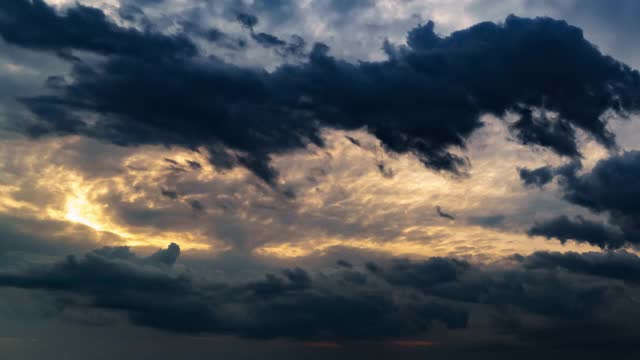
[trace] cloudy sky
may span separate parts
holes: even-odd
[[[9,359],[265,359],[357,359],[477,359],[602,358],[636,359],[640,352],[640,93],[639,1],[631,0],[489,0],[0,0],[0,355]]]

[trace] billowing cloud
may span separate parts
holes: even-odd
[[[195,55],[196,50],[194,45],[184,37],[173,37],[151,33],[144,33],[131,29],[122,28],[112,22],[101,9],[79,5],[67,9],[65,15],[60,15],[42,0],[28,1],[21,1],[7,2],[0,7],[0,33],[7,42],[30,48],[49,51],[62,54],[72,50],[84,50],[106,55],[124,55],[149,59],[167,56],[191,56]]]
[[[624,234],[619,230],[609,225],[586,219],[584,217],[578,216],[574,219],[568,217],[564,215],[537,223],[530,228],[528,234],[534,236],[544,236],[548,238],[555,238],[564,243],[568,240],[574,240],[591,244],[596,245],[602,248],[619,248],[625,245],[626,240]]]
[[[487,0],[472,0],[467,10],[476,16],[482,17],[491,16],[503,16],[509,13],[526,14],[530,16],[548,16],[565,19],[571,23],[584,28],[588,38],[592,39],[604,52],[609,53],[636,67],[640,64],[638,56],[627,44],[638,35],[640,29],[634,20],[634,14],[638,13],[640,9],[637,2],[632,0],[620,0],[617,7],[610,7],[606,1],[597,0],[569,1],[553,0],[541,2],[529,0],[509,0],[505,1]]]
[[[68,9],[66,15],[59,15],[41,1],[20,1],[4,6],[3,39],[16,45],[38,49],[83,50],[104,54],[108,58],[98,66],[76,59],[68,85],[62,85],[51,95],[25,98],[22,102],[42,120],[27,130],[32,134],[78,133],[122,144],[161,143],[193,147],[222,145],[238,153],[226,157],[249,168],[267,182],[274,183],[277,171],[269,164],[270,155],[303,147],[310,142],[321,146],[319,131],[322,127],[350,129],[365,128],[381,140],[389,151],[415,154],[428,167],[460,172],[466,164],[464,158],[449,152],[451,146],[463,147],[472,132],[483,125],[478,118],[483,113],[505,114],[512,111],[522,118],[512,126],[520,141],[547,147],[562,155],[577,156],[573,128],[583,129],[607,147],[615,146],[615,141],[603,117],[606,111],[632,111],[637,109],[640,74],[604,55],[582,37],[581,31],[560,21],[509,17],[504,24],[484,23],[442,38],[434,34],[432,22],[409,33],[409,47],[388,48],[388,61],[353,64],[331,57],[326,45],[316,44],[306,63],[299,65],[285,65],[271,73],[236,66],[198,55],[192,42],[184,37],[121,28],[107,21],[99,10],[82,7]],[[41,16],[53,25],[44,33],[36,22],[7,20],[7,18]],[[66,34],[88,18],[97,19],[95,26],[84,26],[82,34]],[[89,113],[95,121],[81,120],[80,114]],[[559,138],[568,145],[563,145],[550,138]],[[136,48],[130,52],[121,42]]]

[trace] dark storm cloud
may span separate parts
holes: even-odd
[[[552,119],[542,111],[533,111],[532,109],[522,108],[518,111],[521,118],[509,126],[511,131],[524,145],[538,145],[552,149],[560,155],[576,158],[580,155],[577,147],[575,135],[575,130],[572,126],[571,122],[564,119]],[[598,140],[607,146],[613,145],[613,135],[609,133],[600,124],[592,124],[598,129],[592,129],[592,134],[596,136]]]
[[[433,21],[429,21],[425,25],[417,27],[408,32],[407,37],[407,43],[410,48],[417,50],[429,50],[437,46],[442,39],[435,33],[435,24]]]
[[[525,258],[524,262],[524,266],[531,269],[562,268],[572,272],[585,274],[628,281],[635,283],[640,282],[640,259],[637,255],[623,251],[623,252],[586,253],[580,254],[573,252],[564,253],[554,252],[537,252]]]
[[[530,170],[526,168],[519,168],[519,175],[524,185],[529,186],[535,186],[541,189],[545,185],[552,181],[554,175],[552,169],[549,167],[546,166]]]
[[[589,254],[583,259],[578,255],[573,255],[577,263],[587,263],[592,265],[573,265],[563,259],[555,259],[553,254],[547,256],[548,262],[543,266],[539,260],[546,253],[537,253],[532,258],[519,256],[521,263],[515,267],[482,269],[461,261],[443,258],[430,259],[424,262],[405,262],[399,267],[393,264],[381,267],[375,274],[396,286],[419,291],[426,296],[449,300],[481,308],[480,313],[490,315],[493,331],[498,334],[509,334],[517,338],[519,344],[531,344],[537,346],[564,346],[573,347],[596,346],[608,346],[613,342],[628,346],[635,343],[640,335],[637,326],[627,327],[629,316],[636,316],[632,309],[636,306],[634,298],[639,290],[633,285],[624,285],[618,282],[620,269],[633,269],[638,258],[623,259],[626,255],[612,255],[612,259],[594,259],[594,254]],[[570,273],[556,271],[561,267],[567,269]],[[618,311],[609,310],[619,305]],[[502,339],[502,345],[510,342]]]
[[[159,250],[147,258],[149,261],[157,263],[164,264],[168,266],[172,266],[178,258],[180,254],[180,249],[178,245],[172,242],[167,249],[163,249]]]
[[[250,29],[252,29],[257,25],[259,20],[258,19],[255,15],[244,13],[238,13],[236,17],[237,20],[244,26]]]
[[[519,176],[524,186],[535,186],[542,189],[545,185],[551,182],[556,176],[568,178],[574,177],[576,172],[582,169],[582,165],[581,160],[577,159],[567,164],[557,167],[547,166],[543,166],[535,169],[521,168],[518,169]]]
[[[105,63],[91,66],[76,60],[71,75],[73,81],[50,96],[33,97],[22,101],[43,121],[31,134],[62,133],[79,133],[122,144],[153,143],[217,147],[221,144],[240,153],[224,155],[226,165],[242,164],[269,183],[273,183],[278,173],[269,165],[270,155],[306,146],[309,142],[322,145],[319,132],[322,127],[345,129],[367,128],[390,151],[415,154],[427,167],[457,172],[469,164],[466,159],[448,152],[450,146],[463,147],[469,135],[482,125],[478,116],[486,112],[502,115],[509,111],[522,115],[514,130],[521,142],[548,147],[561,155],[577,156],[573,128],[581,128],[607,146],[616,144],[602,116],[607,109],[635,111],[639,106],[640,74],[604,55],[582,37],[582,31],[562,21],[508,17],[504,24],[482,23],[442,38],[434,33],[432,23],[412,30],[408,37],[408,47],[388,48],[390,57],[387,61],[352,64],[330,56],[328,47],[316,43],[306,62],[298,65],[283,65],[271,73],[224,63],[218,60],[198,55],[194,45],[183,36],[171,36],[122,28],[108,21],[100,10],[78,6],[61,16],[41,1],[20,0],[0,4],[0,33],[6,41],[21,46],[52,51],[79,49],[107,55]],[[241,13],[237,19],[250,28],[258,24],[257,18]],[[558,115],[553,121],[548,117],[533,118],[540,107]],[[89,124],[81,120],[79,111],[98,114],[96,121]],[[280,43],[264,35],[264,43]]]
[[[492,18],[505,16],[510,13],[515,13],[528,16],[548,16],[563,19],[584,29],[588,38],[599,46],[605,53],[612,54],[623,61],[637,68],[640,66],[640,59],[634,47],[628,45],[635,41],[640,33],[640,26],[636,20],[637,15],[640,11],[640,4],[635,0],[620,0],[615,2],[615,6],[611,6],[611,2],[604,0],[582,0],[578,1],[548,0],[541,1],[535,0],[472,0],[465,10],[477,18]]]
[[[471,269],[471,265],[467,262],[446,258],[434,258],[419,262],[413,262],[406,260],[395,260],[385,269],[379,272],[385,280],[394,285],[407,286],[419,289],[426,289],[438,284],[458,281],[463,273]]]
[[[0,3],[0,34],[7,42],[30,48],[55,52],[62,52],[70,50],[84,50],[107,55],[124,55],[152,60],[167,56],[192,56],[196,54],[196,47],[184,36],[167,36],[149,32],[140,32],[134,29],[122,28],[111,22],[101,10],[80,5],[67,9],[65,14],[61,15],[56,12],[42,0],[20,0]]]
[[[393,285],[417,290],[427,295],[451,300],[477,304],[485,304],[495,306],[515,306],[533,314],[547,316],[551,319],[566,318],[580,319],[596,306],[604,304],[604,299],[599,303],[588,304],[586,297],[594,292],[604,295],[605,288],[584,288],[568,279],[559,278],[556,274],[548,272],[536,273],[517,268],[509,269],[497,269],[484,271],[464,261],[446,258],[434,258],[421,262],[395,261],[380,271],[378,275]]]
[[[539,345],[560,344],[586,345],[592,340],[601,343],[613,341],[622,334],[621,324],[627,325],[624,341],[637,341],[639,331],[627,316],[621,320],[621,310],[634,305],[627,301],[638,289],[633,287],[639,279],[632,274],[640,265],[637,256],[628,253],[580,254],[536,253],[528,257],[516,256],[515,267],[483,269],[464,261],[447,258],[434,258],[421,261],[397,260],[367,264],[367,274],[357,265],[333,267],[331,271],[312,273],[301,268],[286,269],[280,274],[268,274],[259,280],[236,282],[211,282],[204,273],[196,273],[192,270],[180,271],[173,267],[179,254],[179,246],[174,244],[148,257],[139,257],[125,247],[104,248],[48,265],[39,264],[25,270],[0,273],[0,286],[45,290],[61,295],[70,294],[86,297],[95,308],[125,312],[133,324],[178,332],[198,332],[235,335],[254,338],[287,338],[301,340],[325,340],[347,342],[354,340],[375,340],[412,337],[426,334],[436,321],[451,329],[470,328],[469,318],[474,308],[492,315],[492,331],[510,330],[514,336]],[[527,322],[533,316],[539,317],[539,321]],[[75,306],[73,301],[63,306]],[[558,336],[562,331],[570,335]]]
[[[605,248],[618,248],[627,244],[638,244],[640,237],[640,188],[637,181],[640,175],[640,151],[631,151],[599,161],[591,171],[583,175],[577,175],[578,165],[570,165],[553,170],[558,176],[564,199],[572,203],[586,208],[596,213],[603,213],[608,214],[609,218],[608,224],[598,223],[579,217],[573,220],[564,216],[538,223],[529,230],[530,235],[540,235],[565,241],[571,239],[581,242],[586,242]]]
[[[590,29],[590,36],[608,50],[629,62],[638,66],[640,60],[630,43],[635,42],[640,32],[640,24],[635,20],[640,12],[640,3],[634,0],[620,0],[616,2],[616,6],[611,6],[610,2],[598,0],[585,0],[569,3],[559,0],[549,0],[542,4],[548,12]],[[525,5],[532,8],[541,5],[538,1],[526,0]]]
[[[51,233],[62,233],[71,226],[67,223],[62,221],[48,220],[40,220],[12,215],[4,214],[0,216],[0,256],[15,253],[27,253],[45,255],[61,255],[79,249],[85,250],[95,246],[95,242],[86,238],[86,234],[81,234],[74,236],[64,236],[57,238],[52,238]],[[0,260],[0,266],[4,264]]]
[[[563,215],[552,219],[537,223],[528,230],[529,236],[543,236],[550,239],[555,238],[564,243],[568,240],[575,240],[579,242],[583,242],[598,246],[602,248],[618,248],[624,245],[626,241],[623,233],[618,230],[614,227],[601,223],[592,221],[579,216],[573,219]]]
[[[63,261],[48,267],[34,267],[22,276],[16,276],[6,272],[1,276],[3,285],[27,288],[37,288],[87,293],[118,289],[124,292],[136,288],[140,291],[147,291],[151,292],[155,289],[162,289],[162,291],[175,291],[184,286],[181,281],[171,282],[159,265],[166,265],[171,266],[179,254],[179,248],[176,244],[172,244],[165,250],[161,250],[148,257],[139,257],[130,251],[128,247],[106,247],[89,252],[80,260],[71,254]],[[130,282],[125,281],[131,276]]]
[[[601,160],[597,163],[591,172],[581,176],[574,173],[569,173],[564,176],[562,185],[565,192],[565,199],[575,204],[583,206],[597,212],[610,212],[622,215],[640,215],[640,188],[636,180],[640,177],[640,151],[629,151],[620,155]]]

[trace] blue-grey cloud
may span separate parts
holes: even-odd
[[[546,166],[545,166],[531,170],[524,168],[519,169],[519,175],[524,185],[529,186],[534,186],[542,188],[547,184],[552,181],[554,176],[553,172],[551,168]]]
[[[624,234],[619,230],[609,225],[589,220],[579,216],[574,219],[570,218],[564,215],[558,217],[536,223],[528,231],[529,236],[543,236],[550,239],[555,238],[564,243],[569,240],[575,240],[579,242],[583,242],[598,246],[602,248],[618,248],[623,246],[626,242]]]
[[[640,282],[640,258],[634,254],[622,251],[623,252],[605,252],[601,253],[595,252],[581,254],[573,252],[562,253],[556,252],[537,252],[523,259],[525,267],[533,269],[556,268],[562,268],[572,272],[587,274],[607,278],[619,279],[636,283]]]

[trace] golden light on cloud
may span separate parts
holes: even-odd
[[[132,230],[118,224],[114,224],[111,220],[103,211],[104,205],[95,204],[88,200],[86,196],[79,196],[78,193],[68,196],[65,207],[64,219],[69,221],[87,226],[98,232],[107,232],[116,235],[122,239],[124,245],[131,246],[144,246],[163,247],[172,242],[179,242],[182,248],[186,250],[211,250],[211,245],[206,243],[206,238],[198,234],[187,232],[163,232],[159,233],[142,229]],[[50,211],[54,218],[56,218],[56,211]]]
[[[539,250],[594,251],[594,247],[570,242],[566,244],[526,235],[526,228],[538,218],[579,211],[564,203],[552,183],[543,191],[524,188],[518,176],[517,165],[532,168],[549,164],[556,166],[564,162],[550,152],[534,152],[529,148],[509,140],[505,124],[494,118],[487,118],[485,127],[473,135],[465,152],[472,164],[467,177],[457,177],[429,170],[413,156],[386,153],[378,140],[364,131],[324,131],[326,146],[273,156],[272,164],[280,173],[277,189],[270,188],[241,166],[226,170],[215,169],[209,161],[207,152],[157,146],[120,147],[73,136],[54,139],[6,141],[0,146],[0,214],[18,213],[26,217],[55,220],[88,227],[101,244],[160,247],[176,241],[184,249],[200,250],[215,254],[234,248],[246,250],[261,256],[280,258],[298,258],[326,253],[337,247],[346,247],[406,257],[457,256],[487,261],[515,253],[527,254]],[[591,141],[583,145],[588,166],[607,154]],[[281,192],[289,187],[295,190],[295,198],[287,199]],[[436,206],[453,215],[453,220],[438,215]],[[346,138],[346,134],[359,139],[358,147]],[[494,219],[496,224],[482,224],[483,219]],[[91,156],[83,157],[83,152],[91,152]]]
[[[480,262],[490,262],[515,253],[526,255],[540,250],[555,251],[571,251],[578,252],[599,251],[597,247],[585,244],[572,243],[562,244],[555,242],[551,242],[541,237],[528,237],[527,234],[503,232],[476,226],[458,226],[452,227],[432,226],[421,229],[423,236],[416,236],[416,229],[412,229],[414,237],[403,236],[385,241],[380,241],[372,238],[368,239],[327,239],[317,238],[311,241],[291,242],[264,246],[256,249],[255,253],[259,255],[286,258],[300,258],[308,256],[325,254],[333,248],[342,247],[384,253],[394,256],[413,258],[421,258],[439,256],[449,256],[471,258]]]
[[[322,254],[334,247],[346,247],[380,252],[404,257],[453,256],[471,257],[487,261],[515,253],[528,254],[539,250],[593,252],[598,247],[570,242],[566,244],[526,235],[526,227],[540,217],[552,215],[554,211],[575,211],[554,194],[552,185],[548,193],[524,188],[518,176],[517,166],[536,167],[548,164],[556,166],[562,164],[562,159],[548,152],[532,152],[530,148],[508,140],[505,124],[494,118],[485,118],[486,126],[473,136],[465,153],[472,163],[468,176],[458,177],[428,170],[415,157],[408,155],[392,155],[382,152],[377,140],[365,132],[356,132],[349,134],[357,138],[361,145],[355,146],[340,132],[326,132],[329,155],[322,151],[315,151],[311,156],[302,152],[273,159],[276,166],[287,181],[300,182],[315,168],[329,169],[319,182],[295,199],[303,217],[324,219],[327,224],[338,224],[350,235],[334,234],[321,229],[311,235],[303,233],[292,241],[276,241],[257,248],[253,251],[259,255],[292,258]],[[509,226],[481,225],[482,219],[493,219],[497,222],[514,220],[516,224]],[[457,216],[454,221],[437,215],[436,205]],[[380,163],[393,171],[393,176],[384,176],[376,168]],[[592,144],[589,156],[605,156]],[[549,206],[564,206],[555,210]]]
[[[55,220],[84,225],[96,232],[96,239],[105,238],[99,234],[106,233],[116,236],[118,244],[107,243],[103,245],[120,245],[154,247],[163,247],[172,242],[178,242],[184,250],[212,250],[211,243],[205,235],[197,231],[167,231],[144,226],[130,226],[114,218],[108,203],[103,199],[113,192],[122,195],[125,201],[131,201],[150,194],[136,193],[135,186],[131,187],[125,183],[129,180],[122,177],[130,174],[88,178],[74,168],[72,164],[55,163],[60,159],[38,156],[37,153],[61,155],[66,147],[75,145],[83,140],[77,137],[69,137],[56,141],[50,140],[39,143],[37,151],[30,152],[25,149],[35,144],[23,141],[16,141],[5,146],[14,145],[16,151],[24,150],[20,165],[25,174],[19,174],[19,169],[13,169],[23,180],[22,186],[16,185],[8,185],[12,179],[3,179],[7,183],[0,183],[0,212],[7,213],[17,212],[23,215],[43,220]],[[163,165],[161,156],[159,162],[148,161],[145,174],[145,179],[152,182],[162,175]],[[11,153],[5,152],[4,167],[12,165],[8,159]],[[156,154],[150,154],[147,160],[158,159]],[[32,196],[25,197],[25,192],[33,192]],[[150,200],[147,205],[151,208],[155,205]],[[113,242],[114,236],[109,236],[109,241]],[[32,169],[38,169],[40,173],[34,173]],[[134,179],[134,185],[142,179]],[[141,157],[136,152],[135,157]]]
[[[114,223],[104,211],[105,205],[91,202],[86,195],[76,192],[68,196],[63,211],[49,210],[49,214],[55,219],[62,219],[87,226],[98,232],[107,232],[115,235],[122,239],[123,245],[132,246],[144,246],[163,247],[172,242],[179,242],[182,248],[186,250],[211,250],[211,245],[206,243],[206,238],[198,234],[187,232],[174,232],[168,231],[158,232],[151,229],[132,229],[125,226]]]
[[[90,227],[97,231],[109,231],[106,230],[102,220],[103,216],[99,205],[95,205],[90,202],[86,193],[89,190],[85,189],[81,191],[74,187],[74,193],[67,195],[64,218],[70,221],[82,224]],[[76,185],[80,185],[80,189],[82,189],[81,183]]]

